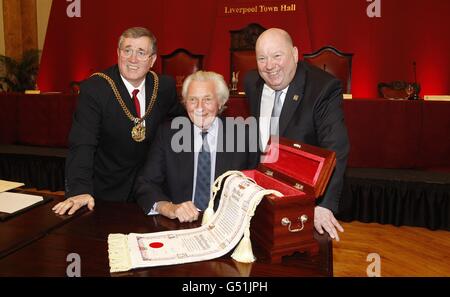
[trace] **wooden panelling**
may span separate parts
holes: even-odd
[[[38,47],[37,36],[36,0],[3,0],[3,17],[5,41],[5,54],[16,59],[20,59],[24,50],[30,49]]]
[[[3,55],[5,54],[5,42],[4,33],[3,14],[3,0],[0,0],[0,17],[1,15],[0,22],[0,54]],[[0,75],[2,75],[2,69],[0,69]]]
[[[36,0],[21,0],[22,28],[22,47],[24,51],[31,49],[38,49],[37,21],[36,4]]]
[[[3,20],[4,24],[5,44],[5,53],[6,55],[17,59],[21,59],[23,49],[22,46],[22,23],[21,4],[21,0],[3,0]]]

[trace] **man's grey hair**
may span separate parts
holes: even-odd
[[[192,81],[210,81],[214,82],[216,95],[218,97],[221,108],[220,112],[222,111],[225,104],[229,98],[229,90],[227,85],[224,80],[223,76],[215,72],[209,71],[204,71],[200,70],[190,75],[184,80],[182,88],[182,94],[183,100],[187,100],[187,94],[189,86]]]
[[[127,38],[132,38],[134,39],[142,37],[147,37],[150,39],[152,47],[152,53],[150,54],[156,54],[157,52],[157,42],[156,38],[152,32],[145,28],[141,27],[133,27],[124,31],[121,35],[118,42],[118,48],[120,49],[122,44],[126,37]]]

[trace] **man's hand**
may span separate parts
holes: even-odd
[[[176,218],[181,222],[192,222],[197,220],[199,215],[199,211],[192,201],[188,201],[178,204],[173,204],[167,201],[158,201],[157,211],[161,214],[172,219]]]
[[[314,224],[315,228],[320,234],[324,234],[323,228],[329,234],[331,238],[336,239],[336,241],[339,241],[339,238],[337,230],[344,232],[343,228],[335,218],[332,212],[328,209],[320,206],[316,206],[314,212]]]
[[[75,196],[74,196],[67,199],[66,200],[55,205],[52,209],[55,213],[61,215],[65,214],[68,209],[68,215],[70,215],[74,214],[77,210],[86,205],[88,205],[87,206],[89,210],[93,210],[95,205],[95,202],[93,197],[89,194],[83,194]]]

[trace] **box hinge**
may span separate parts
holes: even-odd
[[[265,172],[266,175],[273,177],[273,171],[267,170]]]
[[[294,187],[299,190],[303,191],[304,187],[304,186],[299,183],[295,183]]]

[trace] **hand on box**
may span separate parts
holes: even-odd
[[[318,233],[322,234],[324,233],[323,228],[329,234],[331,238],[336,239],[336,241],[339,241],[339,238],[337,230],[341,232],[345,232],[343,228],[336,219],[333,214],[331,210],[320,206],[316,206],[314,212],[314,225]]]

